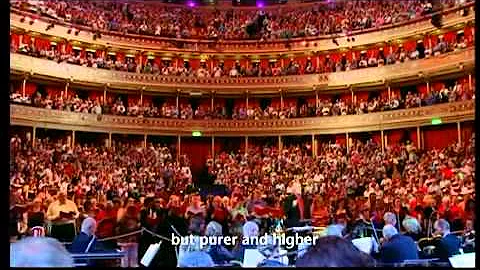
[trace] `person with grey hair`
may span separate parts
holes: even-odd
[[[402,235],[398,233],[397,229],[391,224],[386,224],[382,231],[383,235],[386,240],[383,244],[380,250],[381,261],[384,263],[399,263],[405,260],[411,260],[418,259],[418,252],[416,244],[411,237]]]
[[[97,226],[96,220],[90,217],[84,219],[81,225],[81,233],[76,236],[69,250],[73,253],[83,253],[96,252],[100,252],[105,250],[101,244],[101,243],[97,242],[97,239],[95,235],[96,230]]]
[[[10,245],[10,266],[13,267],[74,267],[74,262],[72,256],[58,240],[48,237],[28,237]]]
[[[443,261],[448,261],[448,258],[452,256],[460,253],[461,241],[458,237],[450,232],[450,224],[444,219],[439,219],[434,223],[435,235],[441,236],[440,237],[437,246],[436,244],[437,249],[435,257],[439,258]]]
[[[420,238],[421,230],[422,232],[421,226],[417,219],[413,218],[415,217],[408,216],[403,220],[402,225],[406,231],[405,235],[409,236],[416,241],[418,241]]]
[[[206,247],[202,246],[200,240],[200,236],[193,236],[192,242],[185,244],[181,244],[179,248],[178,261],[178,267],[213,267],[215,264],[210,255],[206,251]]]
[[[391,212],[386,212],[383,217],[385,224],[385,225],[389,224],[395,227],[397,223],[397,219],[395,214]]]
[[[234,257],[232,253],[221,243],[217,243],[214,245],[210,245],[208,249],[208,253],[211,257],[215,264],[219,265],[227,263],[232,260],[234,259]],[[221,236],[223,235],[222,231],[222,227],[221,224],[215,221],[212,221],[207,225],[206,230],[206,236],[209,237],[216,237]]]
[[[253,240],[254,238],[259,236],[259,228],[258,224],[253,221],[249,221],[244,224],[242,229],[243,233],[243,239],[247,238]],[[245,250],[248,249],[257,249],[257,247],[256,243],[249,242],[248,244],[243,244],[243,241],[239,241],[240,244],[234,249],[234,253],[235,260],[243,262],[244,258]]]

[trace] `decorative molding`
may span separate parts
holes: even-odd
[[[252,94],[259,93],[278,93],[279,87],[290,92],[301,91],[310,91],[314,88],[321,91],[343,88],[348,88],[347,83],[354,88],[369,85],[384,85],[386,81],[393,82],[404,82],[419,79],[418,75],[420,72],[426,77],[455,73],[474,68],[475,62],[475,48],[468,48],[460,51],[434,57],[386,66],[322,74],[273,77],[223,78],[206,78],[154,75],[115,71],[86,67],[65,63],[59,63],[50,60],[37,58],[15,53],[10,53],[10,68],[12,74],[29,74],[33,77],[40,77],[52,80],[69,80],[73,78],[74,82],[103,88],[105,84],[110,84],[109,88],[118,89],[128,89],[137,91],[144,85],[149,92],[175,92],[179,89],[188,91],[197,90],[209,93],[214,88],[218,94],[242,93],[248,88]],[[464,70],[459,69],[462,64]]]
[[[269,54],[290,53],[308,51],[323,51],[339,49],[398,40],[431,32],[437,29],[430,22],[430,16],[398,24],[388,25],[383,27],[354,32],[355,42],[347,42],[347,38],[344,34],[314,37],[296,38],[288,40],[266,41],[261,42],[244,40],[219,42],[206,40],[177,39],[129,34],[126,35],[118,32],[104,32],[101,39],[92,40],[93,35],[90,29],[84,27],[74,26],[83,30],[77,35],[67,34],[68,27],[66,23],[46,18],[41,18],[31,25],[27,22],[19,22],[24,15],[31,16],[29,13],[11,8],[10,17],[10,26],[23,30],[57,37],[62,39],[71,40],[107,47],[121,48],[127,50],[149,51],[156,52],[221,54],[225,53],[246,54]],[[459,24],[475,20],[475,12],[471,12],[468,16],[462,17],[457,6],[456,8],[445,10],[443,14],[443,28],[453,27]],[[48,31],[45,30],[51,20],[56,26]],[[339,47],[332,43],[333,36],[338,41]],[[475,3],[465,5],[472,9]],[[183,47],[179,48],[177,43],[182,43]]]
[[[359,115],[288,119],[282,120],[187,120],[148,118],[87,114],[45,109],[19,105],[10,105],[10,125],[31,126],[52,129],[123,134],[176,135],[191,136],[191,131],[200,131],[206,136],[223,136],[227,137],[248,136],[277,136],[323,134],[331,134],[363,132],[407,128],[431,125],[431,118],[441,118],[443,123],[454,123],[460,121],[473,121],[475,117],[475,102],[471,100],[424,107]]]

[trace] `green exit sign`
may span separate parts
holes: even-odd
[[[442,122],[441,118],[434,118],[431,120],[431,124],[433,125],[437,125],[442,124]]]
[[[192,136],[195,137],[201,137],[202,136],[202,132],[198,131],[192,131]]]

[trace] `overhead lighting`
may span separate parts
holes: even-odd
[[[67,34],[71,34],[72,30],[70,27],[67,31]]]
[[[76,30],[74,34],[75,34],[77,37],[80,32],[80,30]]]

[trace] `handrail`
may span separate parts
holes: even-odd
[[[335,37],[344,36],[344,34],[336,34],[313,37],[306,37],[286,39],[278,39],[270,41],[265,41],[261,43],[257,40],[224,40],[220,42],[210,40],[188,39],[169,38],[145,35],[130,34],[130,33],[125,34],[120,32],[101,30],[102,36],[108,35],[114,37],[119,37],[128,40],[149,40],[149,43],[163,41],[172,44],[176,42],[203,44],[220,44],[221,46],[238,45],[242,44],[247,46],[256,45],[260,46],[260,48],[270,44],[284,44],[285,42],[292,43],[308,41],[318,41],[328,39]],[[391,24],[375,28],[353,31],[352,35],[358,36],[357,35],[386,30],[403,26],[405,26],[425,21],[431,18],[435,14],[430,14],[423,17],[396,24]],[[62,25],[68,27],[74,27],[77,29],[84,31],[91,32],[91,28],[79,25],[76,25],[65,22],[44,17],[39,17],[40,20],[50,23],[54,23],[58,25]],[[475,3],[471,2],[466,4],[465,6],[458,6],[441,12],[444,16],[448,15],[468,7],[473,7]],[[11,13],[26,16],[32,16],[32,13],[20,10],[15,8],[11,8]]]
[[[11,73],[22,73],[45,76],[66,81],[72,80],[102,87],[108,85],[112,88],[133,89],[137,90],[145,85],[147,91],[175,92],[179,89],[191,90],[201,90],[209,92],[214,88],[218,93],[227,94],[243,93],[247,89],[252,92],[271,93],[278,92],[279,88],[293,92],[298,91],[310,91],[315,87],[318,91],[341,88],[346,89],[351,86],[370,84],[377,85],[383,85],[388,81],[399,81],[418,80],[420,72],[425,77],[441,73],[462,72],[461,65],[465,69],[475,67],[475,49],[471,47],[463,50],[425,59],[416,60],[398,64],[339,72],[321,74],[268,77],[252,77],[232,78],[228,77],[214,78],[207,78],[155,75],[106,70],[80,66],[64,63],[59,64],[54,61],[32,57],[15,53],[10,53],[10,65]]]
[[[11,104],[10,109],[10,125],[33,126],[52,129],[73,130],[91,132],[109,132],[123,134],[178,135],[191,136],[191,131],[200,131],[206,136],[223,136],[227,137],[248,136],[292,135],[321,134],[338,134],[348,132],[363,132],[396,129],[409,128],[420,126],[431,125],[431,118],[441,118],[443,123],[455,123],[459,121],[473,121],[475,117],[475,101],[470,100],[416,108],[356,115],[299,118],[276,120],[187,120],[131,117],[125,116],[101,115],[88,114],[38,108]]]

